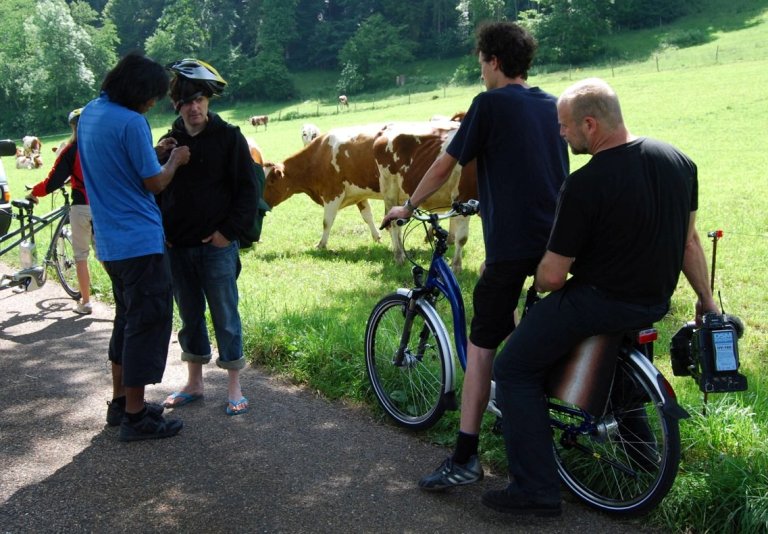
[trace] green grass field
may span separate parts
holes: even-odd
[[[749,377],[749,392],[710,396],[706,415],[702,415],[703,399],[692,379],[672,377],[668,355],[669,338],[693,313],[694,296],[682,281],[670,315],[658,325],[663,338],[657,343],[657,362],[693,416],[681,424],[684,446],[680,473],[671,494],[649,520],[654,524],[678,532],[765,532],[768,528],[768,402],[764,374],[768,368],[768,208],[768,156],[763,137],[768,129],[768,13],[763,9],[726,28],[712,28],[710,42],[687,49],[661,49],[634,62],[536,74],[529,81],[556,95],[575,80],[589,76],[603,77],[617,89],[627,124],[632,132],[669,141],[691,156],[699,167],[700,201],[697,223],[708,257],[712,249],[705,232],[721,228],[725,235],[718,245],[715,283],[727,312],[741,316],[748,328],[740,344],[742,372]],[[322,208],[302,195],[289,199],[267,215],[261,243],[242,256],[244,267],[240,282],[247,350],[252,361],[307,385],[331,398],[363,404],[378,412],[365,375],[363,335],[368,314],[379,298],[397,287],[411,284],[409,267],[394,264],[388,235],[375,244],[355,208],[340,211],[326,251],[314,249],[322,230]],[[301,148],[300,126],[311,121],[325,131],[333,127],[379,122],[426,120],[433,114],[449,115],[466,107],[483,86],[457,87],[436,83],[431,90],[382,94],[352,99],[349,111],[338,112],[331,96],[284,106],[246,103],[221,108],[214,102],[212,109],[240,126],[245,134],[257,141],[269,161],[280,161]],[[473,221],[460,281],[467,299],[483,257],[479,221]],[[22,195],[22,186],[44,178],[53,156],[47,156],[44,170],[20,171],[13,168],[11,157],[4,160],[15,198]],[[481,445],[484,464],[503,473],[503,446],[500,439],[484,431]],[[420,438],[452,445],[458,423],[453,412]],[[97,297],[109,300],[109,282],[94,259],[91,263]],[[165,132],[174,116],[157,110],[149,116],[156,138]],[[272,117],[267,131],[253,129],[246,117],[267,112]],[[429,251],[418,237],[407,242],[425,261]],[[383,204],[377,200],[372,204],[376,218],[383,216]],[[64,138],[45,138],[45,152]],[[584,156],[571,158],[574,169],[587,161]],[[659,37],[638,35],[638,43]]]

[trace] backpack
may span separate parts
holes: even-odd
[[[251,229],[239,238],[240,248],[242,250],[251,248],[254,243],[259,241],[261,234],[264,217],[271,208],[266,202],[263,197],[266,179],[262,166],[254,162],[256,178],[258,198],[256,214]]]

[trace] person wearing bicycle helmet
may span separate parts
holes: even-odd
[[[112,374],[113,398],[107,409],[107,425],[120,427],[118,439],[123,442],[173,437],[183,428],[183,421],[164,418],[162,405],[144,402],[145,385],[161,382],[165,371],[173,317],[173,302],[170,273],[164,251],[164,237],[161,215],[154,196],[171,183],[177,170],[189,161],[188,147],[175,148],[165,155],[166,162],[161,165],[152,140],[152,132],[144,114],[168,91],[169,78],[162,65],[138,53],[131,53],[122,58],[102,82],[100,95],[83,107],[78,124],[78,149],[92,213],[97,254],[110,278],[115,302],[115,319],[108,352]]]
[[[178,338],[188,373],[186,384],[168,396],[164,405],[174,409],[204,397],[203,367],[213,356],[206,321],[206,308],[210,310],[218,352],[216,365],[228,372],[226,413],[232,416],[248,412],[248,399],[242,394],[239,371],[246,365],[242,344],[242,327],[238,307],[237,277],[240,270],[239,241],[253,225],[258,199],[255,164],[251,157],[247,141],[239,129],[209,110],[210,99],[221,94],[227,83],[213,66],[198,59],[183,59],[166,66],[173,74],[170,86],[170,98],[179,117],[173,123],[170,131],[162,137],[158,149],[159,154],[173,146],[188,146],[191,154],[190,163],[178,172],[176,180],[158,196],[166,237],[167,252],[173,277],[173,290],[182,324]]]
[[[57,152],[56,159],[47,177],[32,188],[26,198],[36,204],[39,198],[58,190],[69,180],[72,190],[72,201],[69,214],[77,278],[81,297],[73,309],[75,313],[84,315],[92,313],[92,305],[90,301],[90,275],[88,267],[88,258],[93,238],[93,232],[90,207],[85,189],[77,143],[77,126],[82,108],[78,108],[71,111],[68,115],[68,122],[71,128],[72,132],[70,137]]]

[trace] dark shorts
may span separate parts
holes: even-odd
[[[116,308],[113,331],[109,347],[109,360],[123,367],[123,385],[127,387],[138,387],[160,382],[164,373],[172,327],[173,302],[171,280],[167,259],[162,253],[123,260],[104,262],[104,266],[111,279]]]
[[[532,258],[522,260],[499,262],[487,266],[474,288],[473,297],[473,305],[474,315],[471,323],[470,340],[476,346],[487,349],[496,349],[502,342],[515,329],[514,318],[514,312],[517,307],[524,283],[527,277],[534,275],[540,258]]]

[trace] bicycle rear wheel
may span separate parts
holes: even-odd
[[[54,237],[54,241],[51,245],[49,256],[55,268],[57,276],[62,286],[68,295],[74,299],[79,300],[81,295],[77,278],[76,267],[71,235],[71,227],[69,219],[69,214],[67,212],[62,218],[57,227]]]
[[[605,413],[601,418],[593,419],[577,408],[555,399],[549,399],[550,415],[553,431],[555,457],[561,479],[578,498],[590,506],[605,512],[628,516],[643,514],[657,506],[669,491],[677,473],[680,456],[680,441],[678,420],[664,413],[662,399],[648,377],[629,358],[619,357],[613,387]]]
[[[401,362],[397,357],[406,324],[406,312],[410,301],[406,296],[395,293],[384,297],[374,308],[367,322],[365,348],[367,373],[379,403],[385,411],[399,425],[413,429],[430,428],[445,412],[445,406],[442,400],[447,378],[451,355],[443,325],[435,322],[421,306],[417,306]]]

